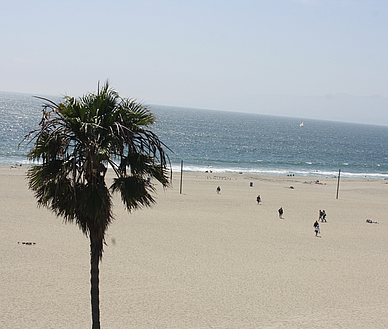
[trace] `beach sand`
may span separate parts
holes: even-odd
[[[101,325],[103,329],[132,328],[388,328],[388,255],[387,251],[388,223],[386,212],[388,185],[385,180],[341,179],[338,199],[336,199],[337,178],[318,178],[324,184],[314,184],[317,178],[266,176],[240,174],[184,173],[183,177],[182,194],[180,194],[180,173],[174,173],[173,187],[165,190],[158,186],[155,206],[128,214],[117,196],[115,200],[115,220],[107,231],[105,251],[100,268],[100,297]],[[47,209],[37,207],[33,194],[27,187],[24,167],[0,166],[1,193],[0,312],[0,328],[91,328],[89,242],[75,224],[66,224]],[[316,238],[313,225],[321,208],[326,210],[328,223],[320,223],[321,234]],[[283,220],[279,218],[277,209],[284,208]],[[255,198],[261,194],[262,203],[258,205]],[[366,218],[380,223],[366,224]],[[216,194],[217,185],[222,191]]]

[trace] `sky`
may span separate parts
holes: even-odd
[[[388,125],[388,91],[388,0],[144,0],[35,0],[1,0],[0,5],[1,48],[0,57],[0,91],[18,92],[45,95],[65,95],[77,96],[96,91],[98,81],[104,82],[109,79],[111,86],[123,96],[134,98],[148,104],[176,106],[325,119],[338,119],[339,113],[342,121],[354,121],[354,102],[365,103],[365,119],[360,108],[357,113],[359,117],[356,121]],[[342,96],[353,97],[349,104],[342,100],[334,107],[314,109],[314,97],[330,99]],[[368,100],[372,98],[379,97],[378,105],[368,106]],[[287,96],[294,105],[287,108]]]

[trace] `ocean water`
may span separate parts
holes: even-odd
[[[29,145],[24,144],[19,147],[17,146],[22,140],[25,135],[38,126],[41,115],[41,106],[42,102],[37,99],[32,97],[32,95],[0,92],[0,164],[27,164],[26,156],[30,147]]]
[[[191,171],[236,172],[259,174],[280,175],[293,174],[297,176],[329,177],[336,176],[341,168],[341,177],[362,177],[388,179],[388,127],[315,120],[304,120],[304,126],[300,128],[301,118],[293,118],[218,111],[153,106],[152,110],[158,118],[155,130],[160,137],[174,152],[170,156],[175,171],[180,171],[180,161],[183,160],[184,170]]]
[[[221,173],[231,173],[236,172],[273,175],[288,175],[322,177],[330,177],[338,175],[338,170],[341,169],[341,177],[364,177],[378,179],[388,179],[388,127],[304,119],[304,127],[299,127],[302,118],[292,118],[228,112],[160,106],[151,105],[151,110],[157,118],[157,123],[152,128],[173,152],[168,152],[174,171],[179,171],[182,159],[185,171],[209,171]],[[31,145],[24,144],[17,146],[27,133],[38,126],[41,116],[42,101],[26,94],[8,93],[0,92],[0,164],[29,164],[26,157]]]

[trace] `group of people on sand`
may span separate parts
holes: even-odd
[[[316,220],[313,225],[314,227],[315,236],[319,236],[317,235],[320,234],[320,229],[319,225],[318,220]],[[325,210],[321,211],[320,209],[319,211],[319,220],[321,220],[323,222],[327,222],[326,218],[326,214]],[[282,218],[282,216],[284,212],[282,207],[278,208],[279,218]]]
[[[315,221],[313,225],[314,226],[315,236],[319,236],[318,235],[320,232],[319,224],[318,222],[319,220],[322,222],[327,222],[326,218],[326,214],[325,210],[319,210],[319,219]],[[279,217],[281,220],[284,212],[284,211],[282,207],[281,206],[278,210]],[[256,199],[258,205],[262,201],[260,195],[258,195]],[[220,186],[218,186],[216,190],[217,193],[219,194],[221,190]],[[368,220],[367,221],[368,223]]]
[[[326,211],[324,210],[319,210],[319,216],[318,220],[315,221],[313,225],[315,234],[315,236],[319,236],[317,235],[321,233],[320,232],[319,221],[323,222],[327,222],[326,217]],[[279,217],[281,220],[284,212],[284,211],[282,207],[281,206],[278,210]],[[258,195],[256,199],[258,205],[259,204],[262,200],[260,195]],[[369,223],[373,223],[378,224],[378,222],[367,219],[366,222]],[[216,190],[217,193],[220,193],[221,189],[219,185]]]

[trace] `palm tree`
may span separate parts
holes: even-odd
[[[75,222],[90,241],[91,271],[91,294],[92,328],[100,328],[99,295],[99,263],[102,257],[105,232],[112,221],[112,193],[119,192],[122,201],[130,213],[134,209],[152,205],[155,201],[151,194],[156,190],[150,178],[154,178],[166,188],[169,184],[171,171],[168,156],[165,152],[166,145],[148,128],[156,120],[145,106],[131,99],[122,98],[106,83],[95,94],[91,93],[79,98],[65,96],[60,104],[44,98],[43,116],[38,128],[25,137],[33,146],[27,157],[35,163],[27,172],[29,186],[34,192],[38,205],[46,207],[68,222]],[[108,166],[112,167],[115,174],[112,185],[108,188],[105,180]]]

